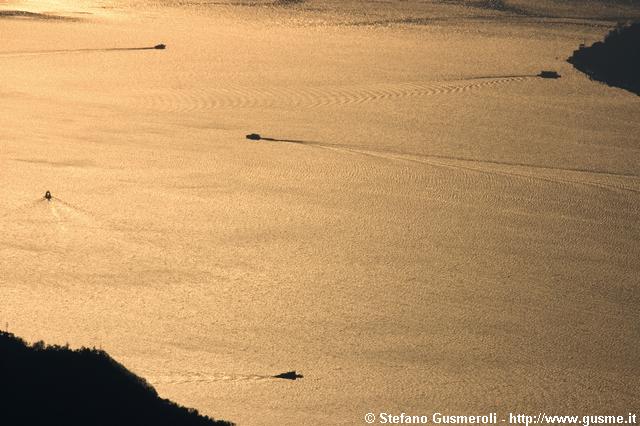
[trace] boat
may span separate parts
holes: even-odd
[[[302,374],[299,374],[295,371],[291,371],[287,372],[272,376],[275,378],[278,378],[291,380],[295,380],[300,378],[304,378]]]
[[[542,70],[537,76],[542,78],[553,79],[557,79],[561,77],[560,74],[555,71],[549,70]]]

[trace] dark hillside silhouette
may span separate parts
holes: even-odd
[[[640,22],[627,26],[620,26],[610,32],[605,38],[603,42],[597,42],[589,47],[582,46],[567,60],[576,68],[590,76],[591,79],[603,82],[609,85],[619,87],[640,95]]]
[[[41,341],[30,346],[11,333],[0,332],[0,424],[15,426],[32,425],[99,426],[103,425],[160,426],[166,425],[197,426],[232,425],[224,421],[217,421],[199,414],[197,410],[182,407],[168,400],[160,398],[154,388],[143,379],[130,372],[103,351],[85,348],[74,350],[61,346],[47,346]]]

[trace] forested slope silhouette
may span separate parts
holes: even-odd
[[[225,421],[218,421],[199,414],[197,410],[183,407],[159,397],[155,389],[142,378],[138,377],[101,350],[83,348],[73,351],[66,346],[46,345],[42,342],[29,345],[21,339],[8,332],[0,332],[0,424],[11,426],[32,425],[63,425],[67,426],[106,425],[166,426],[173,425],[191,426],[232,425]]]
[[[640,95],[640,23],[636,23],[626,26],[619,26],[608,34],[602,42],[597,42],[588,47],[582,46],[577,50],[573,54],[568,60],[574,67],[588,75],[591,79],[605,83],[609,85],[619,87]]]

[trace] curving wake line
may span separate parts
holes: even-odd
[[[429,82],[403,82],[345,86],[285,87],[281,86],[260,88],[231,85],[219,88],[200,87],[196,88],[180,89],[163,88],[155,93],[140,93],[130,100],[141,108],[157,111],[177,113],[192,113],[205,112],[219,108],[253,108],[276,107],[282,105],[310,108],[345,106],[356,106],[372,102],[441,95],[457,95],[477,90],[496,87],[512,83],[521,82],[538,77],[534,75],[513,75],[509,76],[483,76],[457,80],[448,80]]]
[[[590,186],[613,191],[621,191],[629,193],[640,194],[640,175],[628,174],[602,170],[594,170],[582,168],[561,167],[493,160],[485,160],[452,156],[420,154],[408,154],[385,151],[368,150],[346,147],[341,145],[311,141],[263,137],[259,136],[259,140],[270,142],[280,142],[307,145],[339,152],[355,154],[379,158],[390,161],[405,162],[443,168],[455,169],[468,172],[492,175],[498,175],[529,180],[533,179],[548,182]],[[633,181],[634,187],[584,179],[590,176],[628,179]],[[572,179],[568,177],[542,175],[538,172],[564,172],[572,174],[583,179]],[[481,166],[496,166],[502,169],[492,169]]]
[[[585,169],[552,167],[519,163],[502,162],[491,160],[465,159],[465,158],[434,155],[421,155],[422,158],[408,157],[373,151],[366,151],[348,148],[343,148],[344,151],[383,158],[387,160],[409,162],[428,165],[438,167],[455,169],[491,175],[501,175],[516,178],[531,179],[549,182],[589,186],[613,191],[640,194],[640,189],[590,180],[584,180],[565,178],[557,176],[544,176],[534,173],[526,173],[527,169],[571,172],[584,175],[601,175],[640,179],[639,175],[621,174],[612,172],[594,171]],[[510,167],[514,167],[522,171],[500,170],[493,170],[476,166],[486,164]],[[450,160],[464,164],[449,163],[437,160]],[[333,146],[326,148],[334,150],[338,149]]]
[[[172,385],[217,382],[225,382],[230,381],[234,382],[247,381],[257,381],[274,380],[275,378],[269,375],[243,374],[224,374],[226,373],[210,374],[186,373],[185,374],[163,375],[153,376],[155,375],[146,375],[144,376],[146,380],[155,385],[164,384]]]
[[[48,13],[43,13],[33,12],[22,10],[0,10],[0,18],[12,18],[40,20],[76,21],[79,19],[73,17]]]
[[[55,204],[48,203],[50,204],[50,209],[58,225],[62,231],[67,232],[67,229],[63,219],[61,218],[59,213]]]
[[[151,50],[162,50],[166,47],[160,43],[160,45],[143,47],[127,47],[105,48],[91,48],[69,49],[36,50],[10,51],[0,51],[0,57],[15,57],[32,56],[79,53],[100,52],[134,51]]]
[[[532,179],[546,182],[587,186],[619,192],[620,191],[640,194],[640,189],[590,180],[564,178],[557,176],[544,176],[534,173],[526,173],[527,169],[541,169],[551,171],[563,171],[586,175],[599,175],[620,176],[634,178],[638,178],[638,176],[632,175],[625,175],[596,171],[591,171],[580,169],[548,167],[518,163],[499,162],[490,160],[488,161],[439,156],[422,156],[426,159],[421,159],[384,155],[377,155],[370,152],[359,152],[366,155],[373,155],[391,160],[412,162],[422,164],[427,164],[432,166],[462,170],[466,171],[491,175],[498,175],[528,180]],[[488,164],[511,167],[515,167],[522,171],[500,170],[493,170],[476,166],[473,164]],[[459,164],[437,161],[437,159],[454,161],[464,163]],[[359,151],[348,149],[352,152],[357,152]]]

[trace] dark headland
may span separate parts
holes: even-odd
[[[640,23],[636,23],[626,26],[619,26],[608,34],[602,42],[597,42],[588,47],[582,46],[577,50],[573,54],[568,60],[574,67],[588,75],[591,79],[605,83],[609,85],[619,87],[640,95]]]
[[[135,375],[113,359],[105,351],[85,348],[74,350],[61,346],[48,346],[41,342],[30,345],[10,333],[0,331],[0,424],[13,426],[32,425],[98,426],[103,425],[167,426],[172,425],[190,426],[233,425],[225,421],[218,421],[199,414],[197,410],[183,407],[166,399],[160,398],[154,388],[143,379]]]

